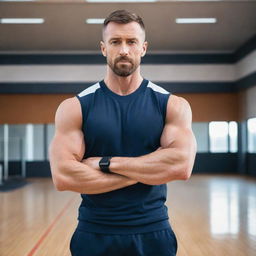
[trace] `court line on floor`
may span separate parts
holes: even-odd
[[[48,235],[56,224],[60,219],[65,212],[69,207],[74,200],[75,200],[75,196],[73,196],[67,203],[61,211],[56,217],[47,229],[39,239],[31,250],[27,255],[27,256],[31,256],[35,253],[38,248],[42,243],[44,240]]]

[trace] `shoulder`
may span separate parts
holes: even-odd
[[[57,112],[61,112],[59,113],[65,112],[65,114],[69,114],[66,112],[73,112],[73,109],[75,113],[78,108],[79,107],[80,107],[78,98],[76,97],[70,97],[72,98],[68,98],[64,100],[60,103],[58,107]]]
[[[65,100],[61,102],[57,109],[55,117],[55,124],[57,128],[60,127],[67,127],[65,128],[72,127],[81,127],[82,122],[82,118],[81,107],[79,101],[77,97],[74,97],[66,99]]]
[[[169,98],[167,108],[167,121],[170,122],[175,122],[186,123],[189,125],[191,125],[192,119],[192,111],[189,103],[185,98],[177,96],[172,94]]]
[[[179,108],[186,109],[190,109],[190,105],[189,103],[185,98],[172,94],[169,99],[168,101],[168,105],[171,107],[172,107],[176,109],[181,109]]]

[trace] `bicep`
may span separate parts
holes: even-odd
[[[64,133],[57,131],[56,132],[50,146],[50,161],[56,161],[58,162],[66,160],[75,160],[80,162],[83,158],[84,153],[85,151],[85,147],[82,134],[81,131],[76,131]]]
[[[51,165],[54,169],[67,160],[71,160],[82,161],[85,150],[84,136],[81,129],[82,121],[82,116],[80,106],[78,101],[75,97],[70,99],[68,99],[61,103],[57,110],[55,118],[55,134],[51,143],[49,150],[50,159]]]
[[[186,149],[191,143],[192,147],[195,143],[195,138],[192,129],[192,112],[189,103],[183,98],[173,95],[169,98],[167,106],[166,123],[163,130],[161,137],[161,147],[163,148],[172,147],[170,148]]]

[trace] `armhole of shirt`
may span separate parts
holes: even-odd
[[[84,125],[84,111],[82,106],[81,97],[80,99],[79,95],[75,95],[77,98],[79,102],[82,116],[82,124],[81,129],[83,129]]]
[[[167,115],[167,110],[168,102],[170,98],[170,96],[173,94],[171,93],[167,94],[165,95],[167,95],[164,102],[163,113],[164,119],[164,123],[166,123]]]

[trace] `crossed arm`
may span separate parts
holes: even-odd
[[[146,184],[153,185],[163,184],[173,180],[185,180],[190,177],[195,157],[196,149],[196,142],[191,128],[192,116],[189,104],[182,98],[172,95],[169,99],[167,107],[166,123],[161,136],[161,147],[157,150],[149,154],[138,157],[112,157],[110,166],[111,174],[104,173],[100,170],[98,164],[101,157],[91,157],[86,159],[82,159],[86,148],[81,128],[82,124],[82,117],[80,104],[76,98],[66,99],[58,108],[55,119],[56,131],[49,150],[51,168],[54,184],[59,191],[68,190],[88,194],[97,194],[107,192],[135,184],[139,182]]]

